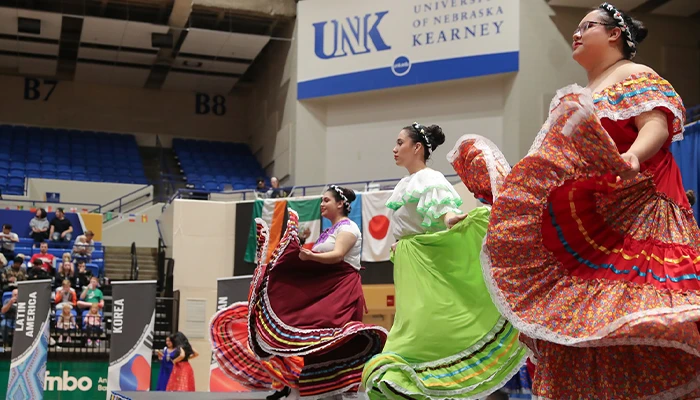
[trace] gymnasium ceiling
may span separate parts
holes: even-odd
[[[236,87],[245,86],[246,74],[250,65],[283,24],[294,18],[294,0],[257,0],[252,1],[205,0],[0,0],[0,74],[55,78],[63,80],[169,90],[229,93]],[[247,2],[253,5],[242,9],[225,8]]]

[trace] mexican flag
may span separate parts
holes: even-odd
[[[268,262],[270,257],[279,243],[286,227],[290,208],[297,212],[299,216],[299,233],[301,237],[308,235],[304,247],[311,248],[321,234],[321,219],[320,208],[321,198],[316,198],[295,200],[277,199],[256,200],[253,209],[253,213],[244,262],[257,262],[256,255],[256,249],[257,245],[255,219],[260,217],[267,223],[269,230],[269,240],[268,253],[264,262]]]

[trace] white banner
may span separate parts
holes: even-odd
[[[517,71],[519,44],[519,0],[306,0],[298,3],[298,98],[303,99],[471,77]]]
[[[376,192],[363,193],[361,198],[362,204],[362,219],[363,231],[362,254],[361,261],[374,262],[388,261],[390,258],[391,245],[395,242],[391,230],[392,225],[391,222],[393,211],[384,206],[391,195],[392,191],[380,191]]]

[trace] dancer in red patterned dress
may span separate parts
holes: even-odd
[[[193,371],[189,361],[199,356],[198,352],[192,348],[186,336],[182,332],[178,332],[170,338],[176,348],[176,355],[173,361],[173,368],[165,391],[190,392],[195,392],[195,380]]]
[[[545,399],[661,399],[700,397],[700,279],[700,233],[682,184],[680,172],[669,150],[671,142],[682,139],[685,110],[680,97],[670,83],[648,67],[630,61],[647,32],[643,25],[606,2],[583,18],[573,36],[573,58],[588,71],[588,88],[573,86],[560,90],[551,103],[549,117],[527,157],[513,167],[493,208],[483,256],[493,295],[503,315],[515,325],[538,360],[532,392]]]

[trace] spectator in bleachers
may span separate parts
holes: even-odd
[[[30,280],[51,279],[51,275],[43,267],[43,262],[38,259],[34,259],[32,268],[27,272],[27,279]]]
[[[70,253],[66,252],[62,254],[62,260],[61,262],[58,266],[58,270],[61,271],[63,270],[63,266],[67,264],[70,268],[71,272],[75,272],[75,267],[72,261],[72,258]]]
[[[20,267],[25,271],[27,270],[26,257],[23,253],[21,253],[16,255],[15,260],[13,263],[17,261],[17,259],[21,260]]]
[[[288,196],[288,193],[283,189],[279,187],[279,182],[278,178],[274,177],[272,177],[270,181],[271,183],[271,188],[268,190],[267,195],[268,198],[283,198]]]
[[[47,213],[45,209],[41,208],[36,211],[36,215],[30,222],[30,227],[32,231],[31,237],[32,237],[35,243],[40,243],[45,241],[49,239],[49,234],[50,224],[47,218]]]
[[[72,306],[77,308],[77,301],[78,297],[76,292],[71,286],[72,282],[68,279],[62,280],[62,286],[56,291],[55,298],[55,303],[57,306],[64,303],[68,303]]]
[[[93,303],[90,307],[90,311],[85,316],[83,319],[83,325],[87,338],[88,336],[87,343],[88,346],[93,346],[93,339],[94,337],[94,346],[99,346],[100,342],[99,338],[102,333],[102,322],[100,312],[100,308],[97,303]]]
[[[72,263],[67,263],[63,262],[58,270],[56,275],[55,284],[55,289],[61,286],[66,279],[71,285],[69,286],[75,286],[75,281],[74,272],[72,267]]]
[[[5,291],[11,288],[17,288],[17,282],[27,280],[27,272],[22,267],[21,258],[19,261],[17,257],[11,266],[9,265],[3,269],[2,277],[3,283],[3,290]]]
[[[693,190],[687,190],[686,193],[687,198],[689,203],[690,203],[691,207],[695,205],[696,199],[695,191]]]
[[[18,291],[17,289],[13,289],[11,298],[5,302],[0,310],[4,317],[0,322],[0,330],[2,331],[2,335],[3,347],[7,345],[7,341],[8,335],[15,327],[15,321],[17,313],[17,305]],[[0,348],[0,352],[4,352],[4,348]]]
[[[42,268],[48,272],[52,272],[54,269],[54,262],[55,256],[48,252],[49,247],[47,242],[42,242],[40,245],[40,252],[33,255],[30,260],[30,265],[33,265],[35,260],[41,260],[43,264]]]
[[[73,228],[71,223],[65,216],[63,208],[58,208],[55,213],[55,217],[50,223],[50,236],[52,241],[59,242],[67,242],[71,241],[72,237]]]
[[[73,249],[73,259],[83,259],[89,262],[91,259],[92,253],[95,247],[94,237],[94,233],[88,229],[83,235],[80,235],[76,238]]]
[[[19,237],[16,233],[12,232],[12,224],[4,224],[2,229],[2,233],[0,233],[0,239],[2,242],[2,247],[0,248],[0,252],[8,259],[15,259],[15,243],[19,242]]]
[[[80,299],[78,302],[78,308],[83,309],[91,308],[93,304],[97,304],[100,310],[104,307],[104,297],[102,291],[98,287],[98,278],[93,276],[90,280],[90,284],[84,288],[81,294]]]
[[[257,195],[261,197],[265,197],[266,196],[269,189],[266,185],[264,178],[260,177],[256,179],[256,188],[255,190]]]
[[[80,289],[88,286],[93,276],[91,271],[86,268],[86,260],[77,260],[77,272],[75,278],[76,288]]]
[[[77,327],[75,319],[71,312],[72,308],[69,303],[63,303],[61,315],[57,317],[56,326],[56,332],[60,335],[58,339],[58,343],[70,343],[71,339],[70,334],[75,331]]]

